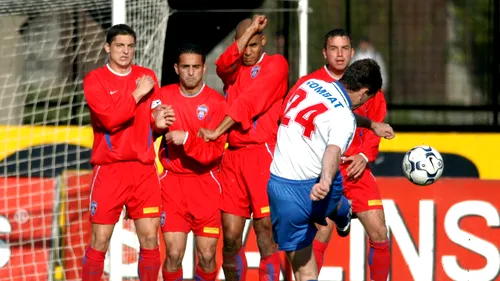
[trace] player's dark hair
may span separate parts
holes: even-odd
[[[339,37],[346,37],[348,38],[351,45],[352,39],[350,35],[346,30],[338,28],[339,29],[334,29],[327,32],[324,37],[324,48],[326,49],[328,41],[330,38]]]
[[[374,95],[381,89],[382,83],[382,78],[381,74],[380,67],[375,60],[366,58],[356,61],[349,66],[339,81],[345,88],[346,90],[353,91],[358,91],[364,88],[368,88],[368,95]]]
[[[119,24],[112,26],[108,31],[106,37],[106,43],[111,44],[115,37],[119,35],[129,35],[133,37],[135,42],[136,40],[136,34],[134,30],[129,26],[125,24]]]
[[[179,63],[180,57],[183,54],[197,54],[201,56],[202,58],[202,62],[205,63],[205,60],[206,58],[202,48],[199,44],[191,43],[183,43],[178,47],[177,58],[177,63]]]

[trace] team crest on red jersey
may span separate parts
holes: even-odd
[[[199,120],[205,119],[204,118],[207,114],[209,109],[208,106],[207,106],[203,104],[204,105],[199,105],[197,109],[197,115]]]
[[[251,78],[253,79],[257,76],[259,72],[261,67],[259,66],[261,65],[258,65],[254,66],[251,70]]]

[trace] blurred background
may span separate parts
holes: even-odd
[[[324,34],[332,28],[344,28],[351,33],[354,47],[358,47],[361,40],[368,40],[384,62],[387,74],[384,85],[389,110],[388,119],[399,130],[499,131],[499,86],[500,44],[500,4],[493,0],[313,0],[308,2],[307,43],[307,72],[313,71],[324,63],[321,52]],[[36,1],[2,1],[0,8],[1,33],[0,102],[0,124],[58,124],[87,125],[89,121],[88,112],[83,102],[81,82],[87,72],[105,62],[106,56],[102,48],[105,30],[112,25],[112,1],[42,1],[42,5],[36,6]],[[176,81],[173,66],[177,42],[192,41],[201,43],[208,55],[207,83],[221,91],[222,86],[214,71],[214,61],[232,41],[235,26],[242,19],[256,13],[264,13],[269,17],[267,53],[282,53],[290,63],[290,86],[298,79],[301,35],[299,31],[299,0],[202,1],[188,0],[134,0],[128,2],[128,20],[137,30],[146,50],[138,47],[137,62],[155,68],[163,86]]]

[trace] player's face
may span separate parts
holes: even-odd
[[[110,63],[124,68],[130,66],[132,62],[135,52],[135,41],[133,36],[129,35],[117,35],[110,44],[106,43],[105,46],[105,50],[109,55]]]
[[[249,66],[254,65],[258,62],[262,55],[263,51],[263,46],[265,45],[266,41],[266,36],[261,34],[255,34],[249,41],[245,49],[245,51],[243,57],[243,64]]]
[[[347,69],[354,54],[354,50],[348,37],[336,36],[328,39],[327,42],[326,47],[323,51],[324,58],[327,60],[329,68],[334,69],[343,73]]]
[[[207,66],[203,63],[202,56],[198,54],[185,53],[179,56],[179,62],[176,64],[174,66],[176,72],[179,76],[181,85],[186,89],[194,89],[200,86],[203,82],[203,77]]]
[[[358,108],[368,101],[368,100],[374,96],[375,95],[368,95],[368,89],[366,88],[362,88],[361,90],[356,92],[351,95],[352,107],[353,111],[354,110]]]

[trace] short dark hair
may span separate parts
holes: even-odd
[[[327,32],[324,37],[324,47],[326,50],[328,40],[331,38],[336,37],[347,37],[352,46],[352,39],[350,35],[346,30],[338,28],[339,29],[334,29]]]
[[[199,44],[191,43],[183,43],[179,45],[177,55],[177,62],[178,64],[180,60],[180,56],[183,54],[197,54],[201,56],[202,58],[202,62],[205,63],[205,60],[206,58],[202,48]]]
[[[368,88],[368,95],[374,95],[381,89],[382,83],[382,78],[381,74],[380,67],[376,61],[372,59],[367,58],[356,61],[349,66],[339,81],[347,90],[352,91],[358,91],[364,88]]]
[[[129,35],[133,37],[135,42],[136,40],[136,34],[134,30],[129,26],[125,24],[119,24],[112,26],[108,31],[106,37],[106,43],[111,44],[115,37],[119,35]]]

